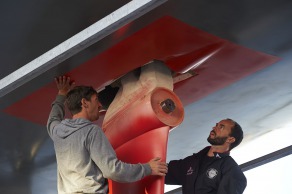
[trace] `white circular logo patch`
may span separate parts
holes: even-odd
[[[216,169],[212,168],[211,168],[207,170],[206,174],[208,178],[213,179],[217,176],[218,172]]]

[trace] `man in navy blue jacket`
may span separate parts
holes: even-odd
[[[168,172],[165,178],[165,184],[178,185],[182,185],[182,190],[183,194],[242,194],[246,186],[247,181],[243,173],[236,162],[234,160],[229,154],[231,149],[240,144],[243,138],[243,132],[239,124],[231,119],[222,120],[214,126],[207,140],[211,145],[197,153],[180,160],[174,160],[169,162],[168,167]]]

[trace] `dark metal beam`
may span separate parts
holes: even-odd
[[[168,0],[132,0],[127,4],[85,29],[42,55],[0,80],[0,97],[2,97],[29,81],[38,76],[69,58],[100,40],[118,29],[128,23],[134,20],[152,10]]]
[[[271,153],[253,160],[250,161],[240,165],[240,169],[241,168],[243,172],[260,166],[268,163],[286,156],[292,154],[292,145],[287,147]]]

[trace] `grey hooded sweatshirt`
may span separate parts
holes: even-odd
[[[80,118],[76,119],[67,119],[63,120],[65,113],[64,108],[65,96],[58,95],[52,105],[52,109],[50,113],[47,125],[47,129],[50,136],[54,143],[55,151],[56,152],[58,181],[58,194],[77,193],[108,193],[108,187],[107,178],[111,179],[118,182],[134,182],[139,180],[146,176],[151,174],[151,169],[149,164],[131,164],[125,163],[117,159],[115,152],[102,130],[96,125],[88,120]]]

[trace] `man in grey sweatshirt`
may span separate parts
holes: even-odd
[[[103,132],[104,131],[92,122],[98,120],[99,116],[99,112],[102,106],[98,100],[98,93],[92,87],[82,86],[73,87],[74,83],[71,82],[69,77],[62,76],[55,79],[58,90],[58,94],[52,106],[47,125],[48,132],[54,143],[57,161],[58,181],[58,194],[79,193],[100,193],[104,194],[108,193],[108,187],[107,178],[111,179],[118,182],[135,182],[149,175],[165,176],[167,172],[167,164],[163,162],[157,157],[144,164],[131,164],[125,163],[117,159],[116,154]],[[65,100],[72,115],[72,119],[67,119],[63,120],[65,115]]]

